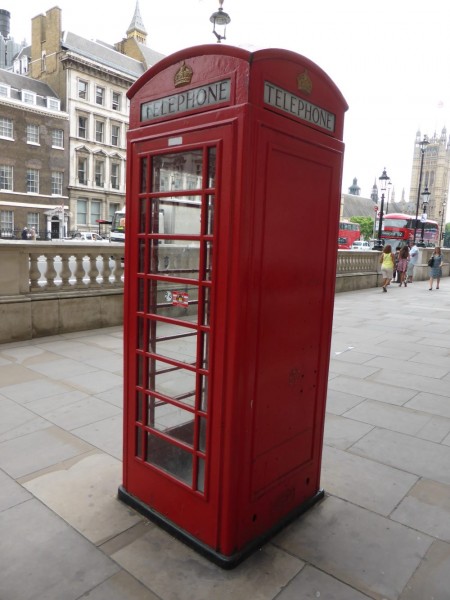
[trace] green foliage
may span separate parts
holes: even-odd
[[[374,219],[370,217],[357,216],[349,218],[350,222],[357,223],[360,225],[361,234],[364,239],[367,240],[371,239],[373,236],[374,223]]]
[[[446,223],[444,227],[444,232],[446,233],[450,232],[450,223]]]

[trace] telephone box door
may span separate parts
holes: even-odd
[[[218,467],[220,444],[220,406],[214,405],[215,366],[212,362],[211,346],[216,325],[215,299],[220,292],[220,267],[215,253],[218,224],[221,219],[221,236],[228,226],[226,214],[228,167],[223,164],[224,149],[230,143],[231,129],[225,126],[184,135],[180,138],[163,137],[150,141],[132,143],[131,169],[132,193],[127,206],[127,260],[139,268],[128,269],[127,342],[126,364],[128,397],[135,400],[128,403],[125,425],[127,470],[125,484],[127,492],[139,499],[164,519],[176,523],[213,548],[218,545]]]

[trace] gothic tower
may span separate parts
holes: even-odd
[[[423,159],[421,190],[418,189],[420,176],[421,154],[421,150],[419,144],[421,140],[421,132],[417,130],[415,141],[410,190],[409,203],[416,210],[418,205],[418,213],[421,214],[422,210],[422,194],[427,186],[430,194],[427,212],[429,218],[445,225],[445,221],[446,215],[443,215],[443,204],[447,197],[449,182],[450,158],[450,138],[447,140],[447,131],[444,126],[440,135],[435,132],[433,136],[428,138],[428,144],[425,148]]]

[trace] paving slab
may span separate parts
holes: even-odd
[[[373,429],[372,425],[350,420],[337,415],[329,414],[326,420],[324,432],[324,443],[330,446],[343,449],[347,449]]]
[[[415,435],[428,424],[431,419],[430,415],[424,412],[416,411],[411,408],[401,407],[389,404],[381,401],[371,400],[367,400],[346,412],[343,416],[349,419],[355,420],[379,427],[411,435]]]
[[[327,496],[324,501],[320,502],[277,536],[272,542],[278,547],[334,577],[370,597],[396,600],[416,570],[432,542],[433,538],[398,524],[386,518],[337,498]]]
[[[300,572],[277,597],[277,600],[371,600],[368,596],[352,588],[347,585],[307,564]]]
[[[403,499],[418,480],[418,477],[390,467],[325,445],[323,452],[321,480],[321,485],[327,493],[347,500],[381,515],[388,516]]]
[[[448,600],[450,596],[450,545],[440,541],[435,541],[430,548],[423,561],[408,583],[403,593],[399,596],[399,600]]]
[[[224,570],[210,562],[159,528],[154,528],[145,535],[112,555],[115,561],[140,581],[150,590],[163,600],[210,600],[214,598],[224,600],[273,600],[304,566],[303,561],[269,544],[249,557],[246,561],[231,571]]]
[[[75,600],[119,571],[119,566],[97,549],[60,518],[37,500],[31,499],[0,513],[0,562],[1,566],[0,589],[0,598],[7,600]]]
[[[32,498],[32,495],[28,492],[12,478],[0,470],[0,513],[11,507],[21,503]]]
[[[140,516],[117,499],[118,482],[122,480],[122,462],[104,453],[94,453],[87,456],[80,457],[70,463],[61,463],[49,472],[29,478],[23,484],[25,488],[94,544],[99,545],[123,532],[142,520]]]
[[[92,446],[56,426],[52,426],[20,437],[0,443],[0,468],[13,477],[18,478],[43,469],[92,450]]]
[[[392,519],[450,543],[450,486],[433,481],[422,479],[411,489],[406,497],[400,502],[398,506],[393,512],[391,516]]]
[[[383,429],[374,429],[350,448],[350,452],[363,456],[425,478],[431,479],[446,484],[450,484],[450,447]]]
[[[326,404],[326,408],[327,412],[337,415],[341,415],[351,408],[364,401],[364,399],[359,396],[354,395],[348,392],[343,392],[335,390],[329,389],[328,388]]]
[[[365,399],[383,400],[385,402],[398,405],[403,405],[410,400],[416,395],[417,391],[410,388],[404,388],[399,385],[386,385],[386,381],[379,381],[356,379],[346,376],[340,376],[330,381],[328,388],[334,390],[344,392],[351,391],[352,394],[360,396]],[[376,377],[380,380],[382,375],[378,372],[371,377]],[[382,373],[386,373],[383,369]],[[392,376],[391,380],[395,379]]]

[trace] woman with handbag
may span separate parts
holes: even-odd
[[[429,269],[430,280],[429,285],[430,285],[429,290],[432,291],[433,287],[433,282],[436,278],[436,289],[439,289],[440,278],[442,277],[442,256],[440,247],[436,247],[430,260],[428,263]]]
[[[394,255],[392,251],[391,245],[387,244],[384,248],[381,254],[380,259],[381,267],[381,271],[383,279],[382,291],[387,293],[387,287],[390,283],[393,276],[393,272],[395,263],[395,259]]]

